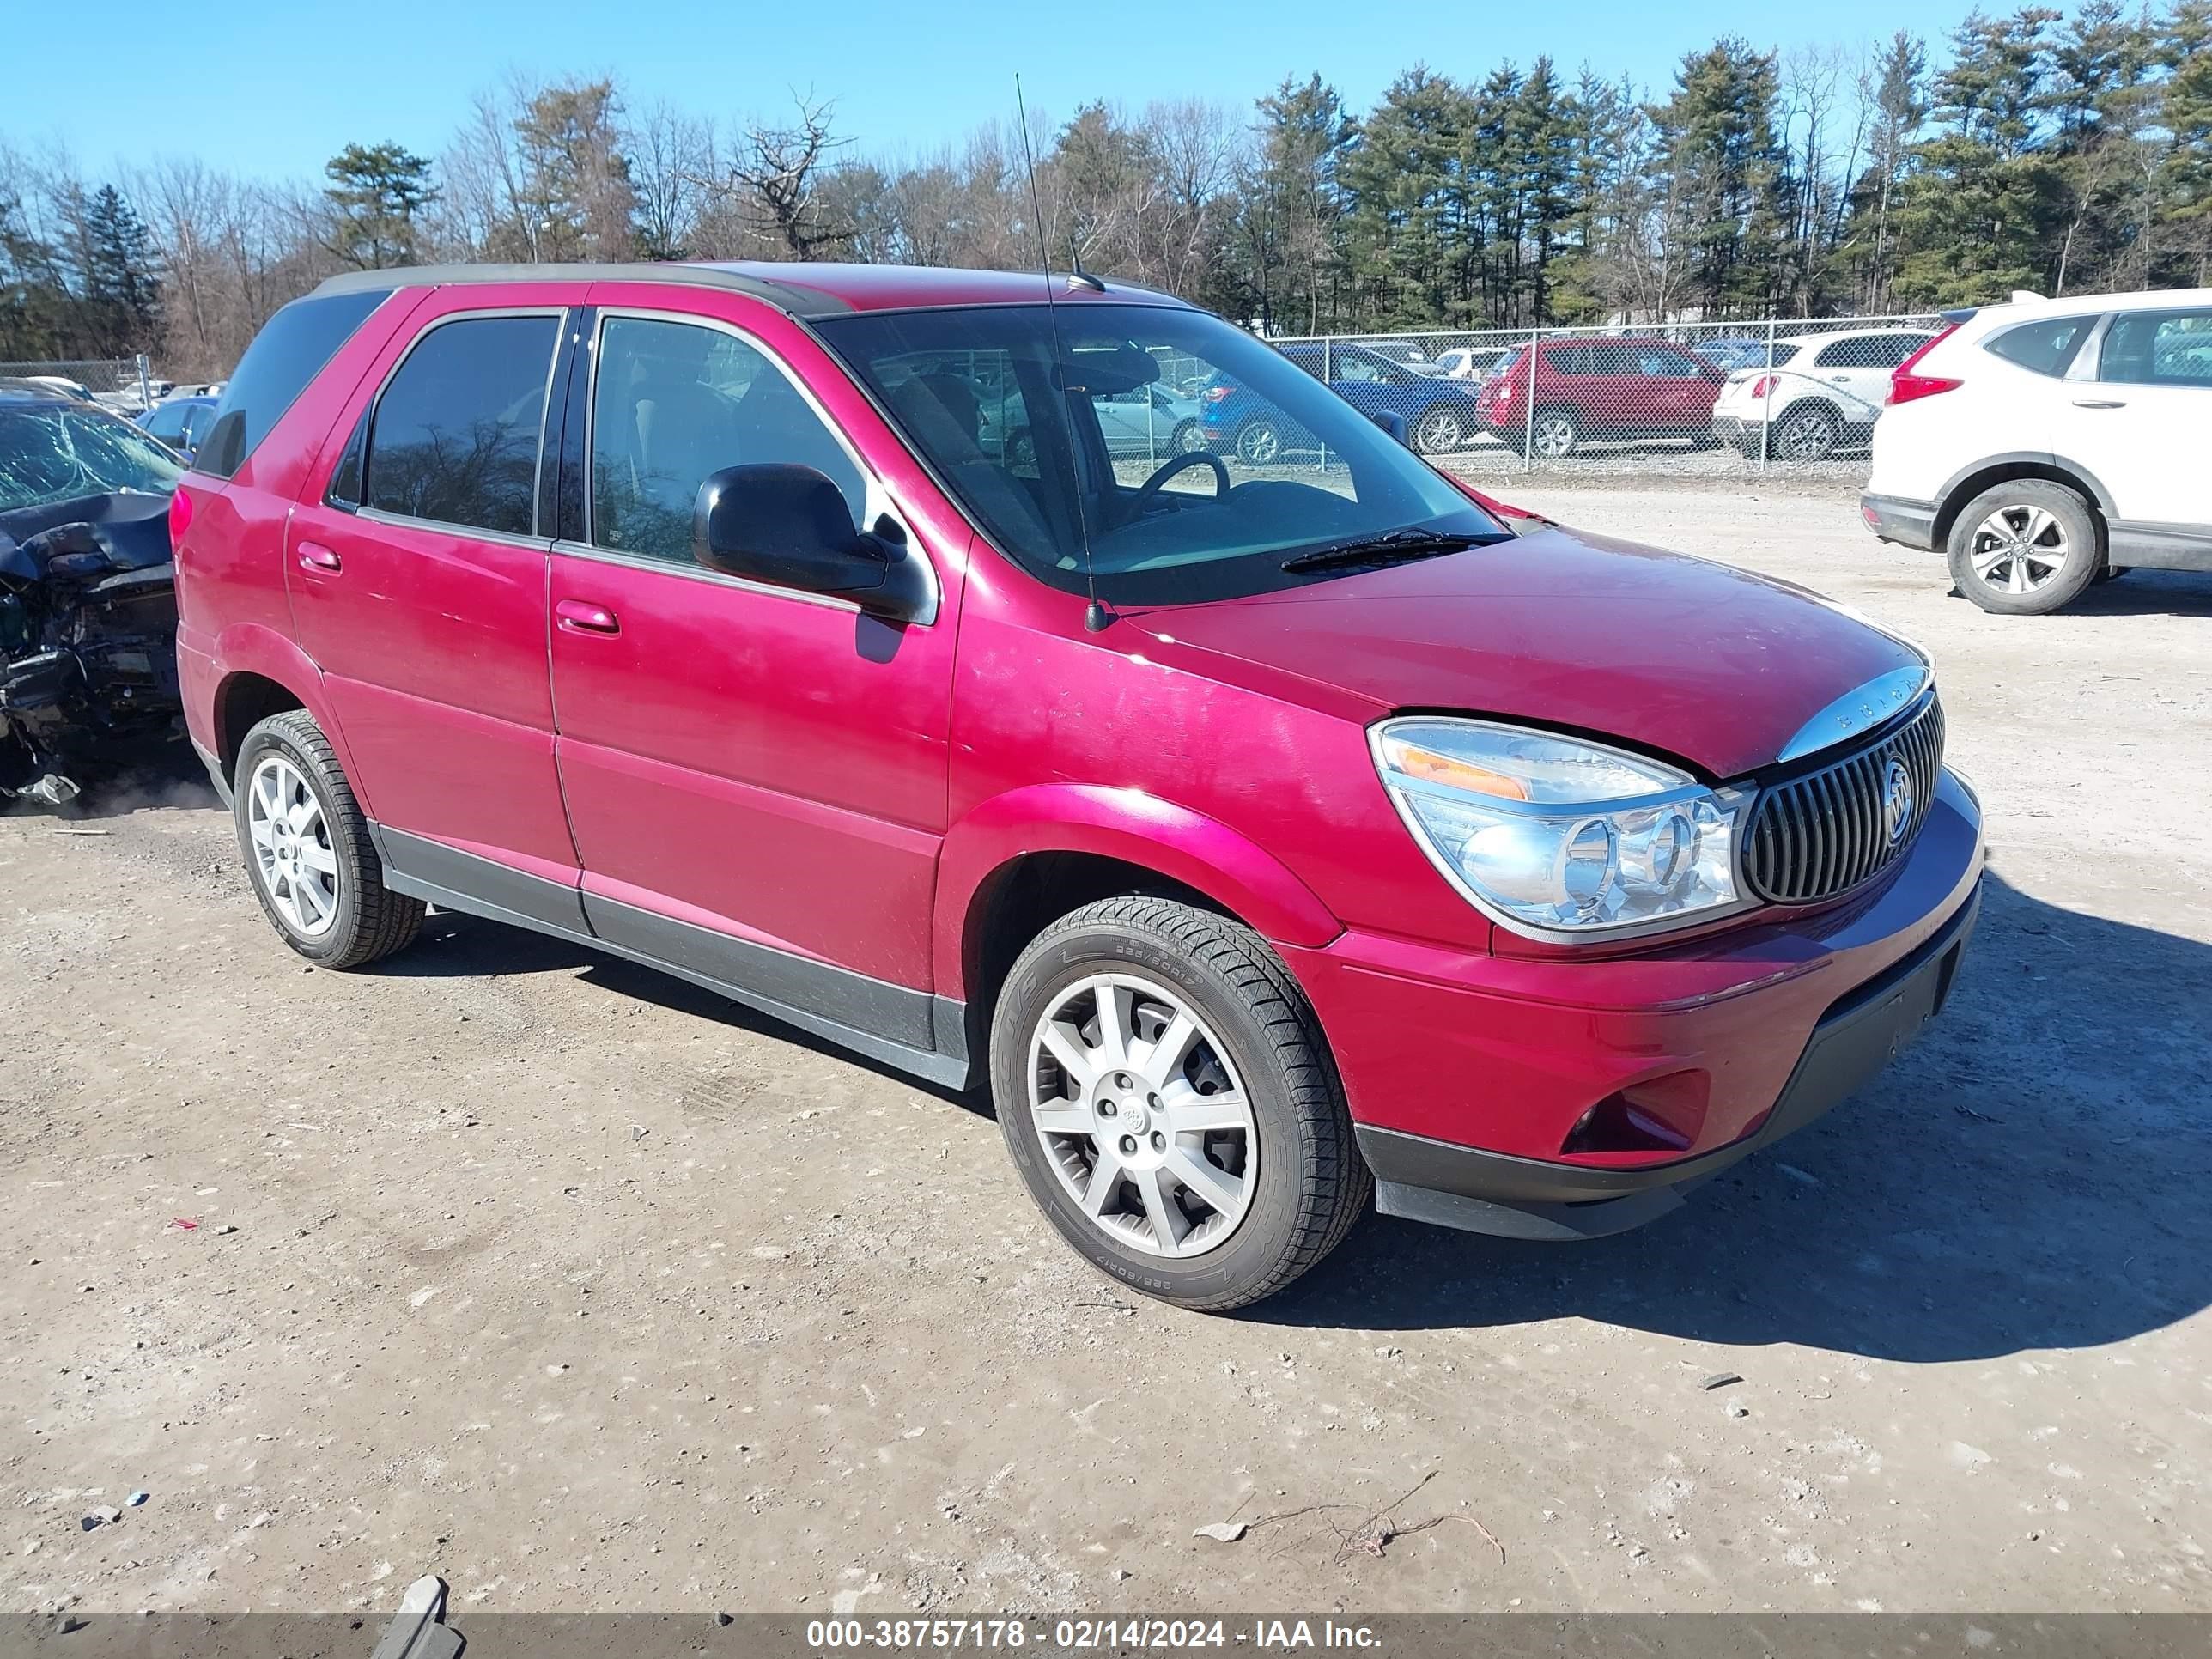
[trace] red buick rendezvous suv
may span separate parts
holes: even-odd
[[[1266,1297],[1323,1257],[1375,1194],[1382,1212],[1517,1237],[1591,1237],[1663,1214],[1696,1182],[1825,1112],[1875,1072],[1944,1000],[1974,919],[1983,858],[1978,806],[1942,762],[1943,722],[1928,661],[1911,645],[1807,593],[1722,567],[1548,526],[1459,487],[1262,343],[1212,315],[1140,288],[1019,274],[795,265],[433,268],[345,276],[277,313],[241,362],[173,508],[183,678],[192,736],[234,811],[247,872],[279,936],[312,963],[356,968],[407,946],[430,903],[548,933],[672,972],[926,1079],[990,1088],[1014,1166],[1053,1224],[1106,1273],[1169,1302],[1223,1310]],[[1231,380],[1320,446],[1267,469],[1104,436],[1101,405],[1144,400],[1162,373]]]

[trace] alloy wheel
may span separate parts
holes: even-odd
[[[1538,454],[1547,459],[1561,459],[1571,455],[1577,435],[1573,422],[1566,416],[1554,412],[1536,416],[1531,435],[1531,445]]]
[[[1778,459],[1794,461],[1812,461],[1825,458],[1835,446],[1832,420],[1820,410],[1802,410],[1785,420],[1775,437],[1775,453]]]
[[[264,890],[289,927],[302,938],[316,938],[328,932],[337,916],[339,893],[339,867],[320,802],[301,769],[282,753],[269,753],[255,767],[247,783],[247,830]]]
[[[1239,454],[1248,464],[1258,465],[1269,464],[1276,459],[1281,447],[1280,436],[1273,426],[1267,422],[1255,421],[1246,426],[1239,435],[1237,445]]]
[[[1115,973],[1086,976],[1054,996],[1032,1033],[1026,1063],[1030,1121],[1057,1180],[1084,1214],[1114,1242],[1151,1255],[1183,1257],[1199,1255],[1228,1241],[1247,1214],[1258,1176],[1260,1141],[1250,1098],[1218,1037],[1188,1001],[1166,986],[1143,975]]]
[[[1465,427],[1458,415],[1449,410],[1433,410],[1422,417],[1414,434],[1417,446],[1424,453],[1441,453],[1457,449],[1465,441]]]
[[[2038,591],[2057,578],[2066,565],[2070,548],[2064,527],[2056,516],[2042,507],[2023,504],[2000,507],[1987,516],[1975,530],[1968,555],[1976,576],[1993,589],[2014,596]]]

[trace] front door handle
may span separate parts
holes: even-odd
[[[2096,399],[2078,398],[2071,400],[2074,406],[2085,409],[2098,410],[2120,409],[2127,406],[2125,400]]]
[[[556,613],[558,626],[566,631],[604,635],[619,634],[619,622],[615,613],[606,606],[594,603],[574,599],[562,599],[556,604]]]
[[[334,550],[316,542],[304,540],[298,544],[299,565],[305,570],[326,574],[337,574],[342,568],[341,557]]]

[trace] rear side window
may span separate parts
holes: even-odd
[[[435,325],[417,342],[386,387],[372,416],[366,461],[365,505],[383,513],[520,536],[531,534],[548,385],[561,318],[549,315],[464,318]]]
[[[302,299],[281,308],[255,337],[225,388],[206,442],[195,459],[196,470],[223,477],[232,477],[301,393],[393,289],[372,289]]]
[[[2096,323],[2094,315],[2043,319],[2020,325],[1994,336],[1984,347],[1990,353],[2038,374],[2053,377],[2063,377]]]
[[[2103,344],[2100,379],[2106,382],[2212,387],[2212,310],[2124,313],[2115,318]]]
[[[1929,338],[1929,335],[1893,333],[1850,337],[1824,346],[1814,359],[1814,368],[1896,368]]]

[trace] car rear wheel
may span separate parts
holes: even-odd
[[[1194,419],[1186,419],[1176,426],[1170,440],[1170,447],[1173,453],[1178,454],[1195,453],[1206,447],[1206,441],[1200,422]]]
[[[1581,432],[1574,412],[1565,409],[1551,409],[1536,413],[1528,435],[1528,447],[1536,456],[1547,459],[1565,459],[1573,456],[1581,441]]]
[[[2096,579],[2104,564],[2093,514],[2082,497],[2063,486],[2040,479],[2008,481],[1984,492],[1967,503],[1952,524],[1947,544],[1948,561],[1957,590],[1984,610],[1998,614],[2040,615],[2056,611],[2075,598]]]
[[[401,949],[415,939],[425,913],[424,903],[387,889],[369,828],[333,751],[314,720],[301,710],[271,716],[252,728],[241,745],[235,773],[234,813],[240,845],[256,895],[273,927],[295,952],[319,965],[336,969],[359,967]]]
[[[1770,438],[1769,459],[1790,462],[1808,463],[1824,459],[1835,450],[1840,437],[1840,423],[1832,409],[1815,402],[1790,409],[1774,427]]]
[[[1439,405],[1423,412],[1412,430],[1415,448],[1423,454],[1433,455],[1453,453],[1464,446],[1468,439],[1468,424],[1458,410]]]
[[[1176,1305],[1215,1311],[1243,1306],[1280,1290],[1332,1250],[1362,1211],[1370,1184],[1318,1024],[1295,981],[1262,940],[1238,923],[1174,901],[1127,896],[1091,904],[1053,924],[1025,949],[1008,976],[994,1012],[990,1051],[993,1091],[1003,1136],[1024,1183],[1060,1233],[1096,1267],[1131,1287]]]
[[[1245,422],[1238,431],[1236,444],[1237,456],[1248,465],[1267,465],[1279,459],[1283,447],[1280,433],[1272,422],[1262,418],[1255,418]]]

